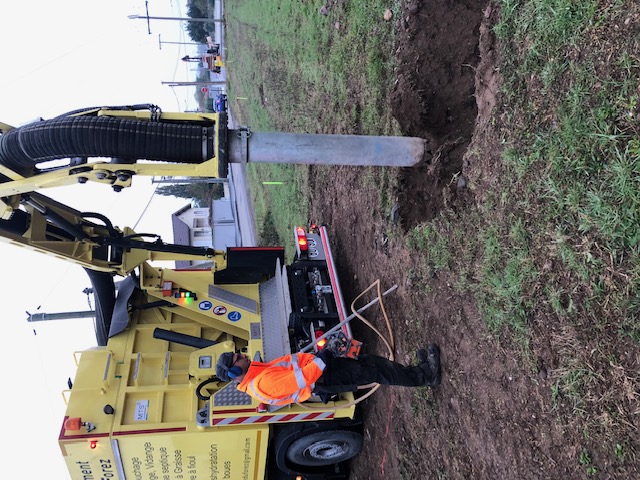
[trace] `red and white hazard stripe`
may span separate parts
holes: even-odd
[[[316,420],[334,419],[334,411],[329,412],[321,412],[294,414],[267,415],[263,416],[238,417],[216,418],[212,418],[212,426],[248,424],[274,423],[277,422],[292,422]]]

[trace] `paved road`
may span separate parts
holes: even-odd
[[[229,170],[230,188],[232,197],[231,199],[232,203],[235,207],[236,224],[239,229],[240,246],[257,246],[257,238],[255,216],[253,203],[246,171],[246,165],[234,163],[229,165]],[[237,128],[230,111],[228,125],[232,130]]]
[[[234,201],[237,224],[239,229],[240,245],[248,247],[251,246],[257,246],[257,238],[253,205],[246,174],[246,166],[236,164],[232,164],[229,169],[230,187],[232,191],[232,201]]]
[[[235,213],[237,231],[236,235],[237,239],[237,244],[243,246],[257,246],[257,240],[255,216],[253,203],[246,171],[246,165],[236,164],[229,164],[229,183],[232,197],[231,200],[235,208],[234,215]],[[216,29],[214,35],[214,42],[219,43],[224,56],[225,41],[224,34],[224,23],[220,24],[216,24]],[[224,14],[224,6],[222,1],[216,0],[214,4],[214,18],[221,18]],[[228,127],[231,129],[238,129],[235,122],[231,111],[228,111]],[[211,74],[211,80],[222,80],[226,79],[226,67],[221,74]]]

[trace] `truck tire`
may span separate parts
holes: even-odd
[[[318,432],[301,437],[292,442],[287,449],[286,454],[287,460],[298,465],[315,467],[331,465],[348,460],[358,454],[362,450],[363,439],[362,435],[357,432],[346,430],[330,430]]]

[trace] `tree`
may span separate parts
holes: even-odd
[[[207,42],[206,37],[215,31],[215,27],[214,23],[192,22],[187,21],[186,29],[191,39],[197,42],[206,44]],[[196,4],[195,2],[190,2],[187,8],[187,15],[192,18],[208,18],[208,12],[205,4],[204,9]]]
[[[181,198],[187,198],[193,200],[197,207],[206,207],[210,206],[211,201],[220,198],[224,195],[224,186],[220,183],[211,184],[207,183],[188,183],[186,184],[172,184],[160,186],[155,192],[164,196],[175,196]]]

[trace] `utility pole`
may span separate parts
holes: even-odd
[[[145,1],[145,5],[146,15],[128,15],[128,19],[143,19],[147,21],[148,30],[148,34],[152,34],[150,27],[150,19],[160,20],[187,21],[189,22],[216,23],[222,24],[225,20],[218,18],[219,19],[211,18],[202,18],[180,17],[161,17],[149,16],[148,1]]]
[[[88,311],[64,312],[51,314],[45,313],[37,313],[33,314],[26,312],[28,315],[27,322],[34,322],[54,320],[64,320],[71,319],[88,318],[92,318],[96,316],[95,311],[92,310]]]
[[[215,183],[226,183],[230,180],[227,178],[196,178],[174,177],[170,177],[164,176],[159,179],[152,178],[152,184],[185,184],[208,183],[210,184]]]
[[[160,17],[144,15],[128,15],[129,19],[164,20],[183,21],[193,22],[210,23],[212,22],[221,24],[224,23],[224,19],[220,18],[203,18],[181,17]]]
[[[128,15],[128,19],[141,19],[147,21],[148,29],[148,33],[151,34],[150,25],[150,20],[163,20],[182,21],[191,22],[212,23],[216,23],[220,24],[224,23],[224,19],[208,18],[202,18],[180,17],[163,17],[149,16],[147,12],[147,15]]]
[[[179,42],[163,41],[161,40],[161,36],[159,33],[158,37],[159,43],[159,48],[162,49],[162,45],[165,44],[187,45],[201,45],[205,45],[201,43],[191,42]]]
[[[179,86],[198,86],[219,85],[226,85],[227,81],[221,81],[189,82],[172,82],[162,81],[161,84],[164,85],[168,85],[172,87]]]

